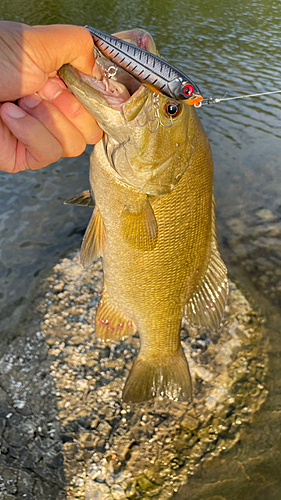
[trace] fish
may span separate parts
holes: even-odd
[[[190,78],[156,54],[151,53],[140,46],[133,45],[127,41],[123,40],[118,37],[104,33],[97,29],[86,25],[85,28],[87,28],[92,36],[96,46],[100,52],[111,61],[121,67],[135,77],[142,83],[151,87],[154,91],[157,90],[172,98],[180,100],[185,100],[189,104],[194,104],[198,105],[203,99],[200,91],[198,87]],[[145,36],[141,38],[141,44],[145,46]]]
[[[114,77],[108,78],[107,70],[109,61],[102,56],[99,63],[104,76],[100,80],[84,74],[69,65],[63,66],[58,73],[71,91],[97,121],[104,132],[104,136],[95,146],[90,159],[90,188],[67,202],[88,206],[95,206],[82,243],[81,262],[86,268],[101,256],[103,260],[104,286],[95,319],[95,331],[104,341],[117,340],[138,332],[140,339],[140,349],[125,383],[122,396],[124,402],[139,403],[161,396],[177,401],[190,401],[192,397],[192,384],[187,360],[180,339],[182,320],[185,316],[190,324],[215,330],[220,326],[228,294],[227,271],[217,248],[212,154],[208,139],[194,107],[160,93],[156,93],[120,68]],[[145,45],[151,51],[156,49],[151,35],[141,29],[124,32],[120,35],[132,43]],[[155,121],[159,123],[155,131],[152,125]]]

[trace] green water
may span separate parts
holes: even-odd
[[[228,102],[201,108],[198,112],[210,140],[215,162],[215,187],[219,246],[231,276],[266,317],[268,326],[272,333],[270,340],[270,372],[268,378],[269,398],[252,425],[246,429],[240,442],[226,454],[201,469],[174,498],[178,500],[276,500],[281,498],[280,426],[281,422],[280,351],[281,255],[281,93],[274,96]],[[281,62],[280,39],[281,6],[278,0],[260,1],[203,1],[189,2],[181,0],[160,2],[152,1],[97,2],[85,0],[27,1],[3,0],[0,6],[0,18],[32,24],[55,23],[89,24],[110,33],[139,26],[151,32],[162,55],[189,75],[199,86],[204,96],[225,96],[261,92],[281,88]],[[53,265],[64,252],[79,245],[88,217],[84,211],[62,207],[61,202],[88,186],[88,150],[78,159],[64,159],[43,171],[22,173],[15,176],[0,173],[0,275],[1,281],[0,304],[0,323],[2,332],[8,332],[18,321],[41,272]]]

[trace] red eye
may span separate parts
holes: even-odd
[[[193,86],[189,84],[185,84],[187,85],[184,85],[183,90],[182,88],[183,93],[186,97],[190,97],[193,94],[194,90]]]

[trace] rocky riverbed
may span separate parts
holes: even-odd
[[[223,325],[217,333],[192,328],[183,322],[182,341],[189,362],[194,388],[193,404],[181,404],[161,399],[138,405],[122,404],[121,393],[125,380],[139,347],[138,336],[105,344],[96,337],[94,330],[94,318],[102,283],[101,261],[84,271],[79,264],[79,256],[75,254],[57,264],[34,298],[32,309],[22,325],[22,335],[11,343],[0,361],[0,426],[2,447],[0,461],[0,499],[82,500],[169,499],[200,465],[229,449],[239,440],[241,427],[250,421],[268,396],[264,381],[267,371],[266,330],[262,320],[234,284],[230,282],[230,294]]]

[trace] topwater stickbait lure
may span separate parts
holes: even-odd
[[[86,25],[85,28],[87,28],[91,34],[98,50],[109,60],[126,71],[137,79],[143,84],[176,100],[185,100],[188,104],[197,105],[201,102],[203,98],[197,85],[188,77],[176,68],[157,56],[141,48],[131,44],[125,41]]]

